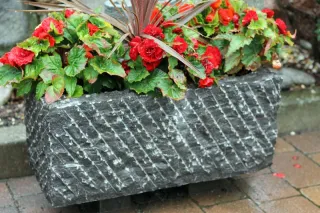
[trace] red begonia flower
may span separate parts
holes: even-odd
[[[128,75],[130,71],[130,67],[128,65],[128,61],[123,61],[121,64],[127,75]]]
[[[272,18],[274,16],[275,12],[273,10],[266,8],[261,11],[267,15],[267,18]]]
[[[164,39],[165,35],[164,37],[163,30],[161,28],[157,27],[154,25],[151,24],[149,25],[145,28],[143,32],[146,34],[150,35],[159,39]]]
[[[26,50],[19,47],[13,47],[9,53],[8,52],[7,58],[9,62],[10,65],[13,65],[21,67],[22,66],[32,63],[33,59],[34,59],[35,55],[32,51]]]
[[[246,14],[242,21],[242,25],[245,26],[246,26],[251,23],[252,20],[257,21],[259,19],[257,14],[255,10],[248,10],[246,13]]]
[[[163,49],[159,47],[160,46],[153,41],[154,40],[148,39],[144,39],[140,44],[138,47],[138,50],[141,57],[145,62],[151,63],[156,62],[162,59],[164,52],[164,50]]]
[[[129,42],[129,46],[131,47],[129,54],[130,58],[135,61],[137,58],[139,54],[138,47],[142,41],[142,38],[138,36],[134,38]]]
[[[174,29],[173,30],[172,32],[176,34],[181,34],[183,32],[182,28],[178,27]]]
[[[208,14],[205,19],[207,23],[208,21],[209,23],[213,21],[216,13],[216,11],[214,10]]]
[[[159,20],[161,20],[158,22],[162,23],[164,20],[164,19],[159,9],[157,8],[155,8],[152,13],[151,17],[150,18],[150,23],[153,24]]]
[[[222,0],[218,0],[216,1],[212,4],[211,5],[212,10],[213,9],[217,9],[221,6],[222,2]]]
[[[67,9],[65,11],[65,18],[69,18],[71,16],[75,13],[75,10]]]
[[[88,26],[90,36],[93,36],[98,30],[99,32],[99,28],[95,25],[89,22],[87,24],[87,28]]]
[[[56,29],[58,34],[61,35],[63,34],[64,23],[61,21],[59,21],[51,17],[47,17],[49,18],[44,19],[38,28],[43,28],[43,31],[47,32],[51,32],[52,31],[51,26],[51,22],[55,27]]]
[[[184,53],[188,48],[188,44],[182,37],[178,36],[174,39],[172,48],[178,52],[180,54]]]
[[[225,26],[229,24],[232,20],[234,15],[234,13],[233,9],[227,8],[229,9],[219,9],[218,14],[219,12],[219,18],[221,23]]]
[[[33,33],[32,35],[40,39],[47,40],[49,41],[50,45],[50,47],[53,47],[55,44],[55,38],[48,33],[50,32],[45,31],[45,29],[41,27],[38,27]]]
[[[214,84],[215,79],[213,78],[208,77],[204,79],[200,79],[199,82],[199,88],[203,88],[210,87]]]
[[[143,63],[144,67],[150,72],[152,71],[160,65],[161,61],[161,60],[153,62],[149,62],[143,61]]]
[[[211,74],[214,69],[218,69],[220,66],[222,62],[222,56],[220,50],[216,47],[212,46],[208,46],[205,52],[201,57],[201,62],[205,69],[207,75]]]
[[[284,35],[288,35],[287,26],[286,24],[282,19],[278,18],[277,20],[276,18],[276,23],[278,27],[279,31],[279,33]]]
[[[86,58],[90,59],[94,57],[92,53],[91,52],[93,49],[86,45],[83,45],[84,48],[86,52]]]
[[[233,20],[232,20],[236,28],[239,28],[239,21],[240,17],[239,14],[235,13],[233,17]]]
[[[0,63],[1,63],[5,65],[9,65],[15,67],[13,66],[17,66],[11,61],[10,62],[8,56],[9,58],[9,53],[5,53],[0,59]]]

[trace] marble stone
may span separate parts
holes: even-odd
[[[67,99],[48,105],[43,100],[37,101],[31,96],[26,99],[26,112],[27,140],[31,164],[47,198],[53,206],[58,207],[126,196],[167,188],[231,177],[263,169],[271,165],[277,136],[276,116],[279,105],[281,78],[268,70],[263,70],[241,77],[231,77],[221,81],[218,87],[203,89],[189,89],[185,99],[181,101],[174,101],[170,99],[139,95],[129,91],[117,91],[101,94],[87,95],[77,99]]]

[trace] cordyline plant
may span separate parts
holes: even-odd
[[[57,101],[65,94],[69,97],[80,97],[85,93],[89,94],[115,90],[129,89],[139,93],[166,96],[176,100],[183,99],[188,87],[195,85],[201,88],[210,87],[219,79],[229,74],[234,74],[244,70],[254,71],[263,63],[272,62],[275,67],[279,68],[278,55],[284,42],[292,44],[291,40],[294,36],[287,31],[285,23],[281,19],[273,20],[273,10],[266,9],[262,11],[249,7],[241,0],[217,0],[194,3],[190,1],[187,5],[182,2],[158,4],[158,0],[131,0],[132,9],[122,2],[123,8],[115,8],[129,20],[125,23],[115,19],[106,14],[93,11],[78,0],[69,1],[65,0],[58,0],[59,4],[24,2],[27,4],[44,8],[35,12],[51,12],[48,17],[37,27],[30,38],[19,44],[3,56],[0,61],[3,65],[0,69],[0,85],[11,84],[18,89],[18,95],[24,95],[35,91],[37,100],[44,96],[48,104]]]

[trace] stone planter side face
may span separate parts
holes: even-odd
[[[41,101],[35,101],[31,96],[26,103],[26,121],[30,159],[42,188],[51,204],[56,207],[124,196],[193,183],[231,177],[265,168],[271,164],[277,135],[276,116],[279,105],[281,79],[272,73],[264,70],[242,77],[228,79],[220,82],[220,86],[207,89],[189,89],[186,99],[178,102],[165,98],[156,99],[148,96],[139,96],[134,93],[126,91],[87,96],[77,99],[65,100],[49,105]]]

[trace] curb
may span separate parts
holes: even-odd
[[[320,88],[316,88],[312,89],[290,92],[282,92],[282,100],[278,114],[279,136],[286,135],[292,132],[301,133],[299,132],[318,130],[320,129]],[[0,179],[19,177],[32,175],[33,173],[29,166],[26,142],[26,132],[24,124],[10,127],[0,128]]]
[[[32,175],[33,173],[29,166],[27,150],[26,141],[26,130],[24,125],[20,125],[16,126],[1,128],[0,129],[0,179],[2,179]]]

